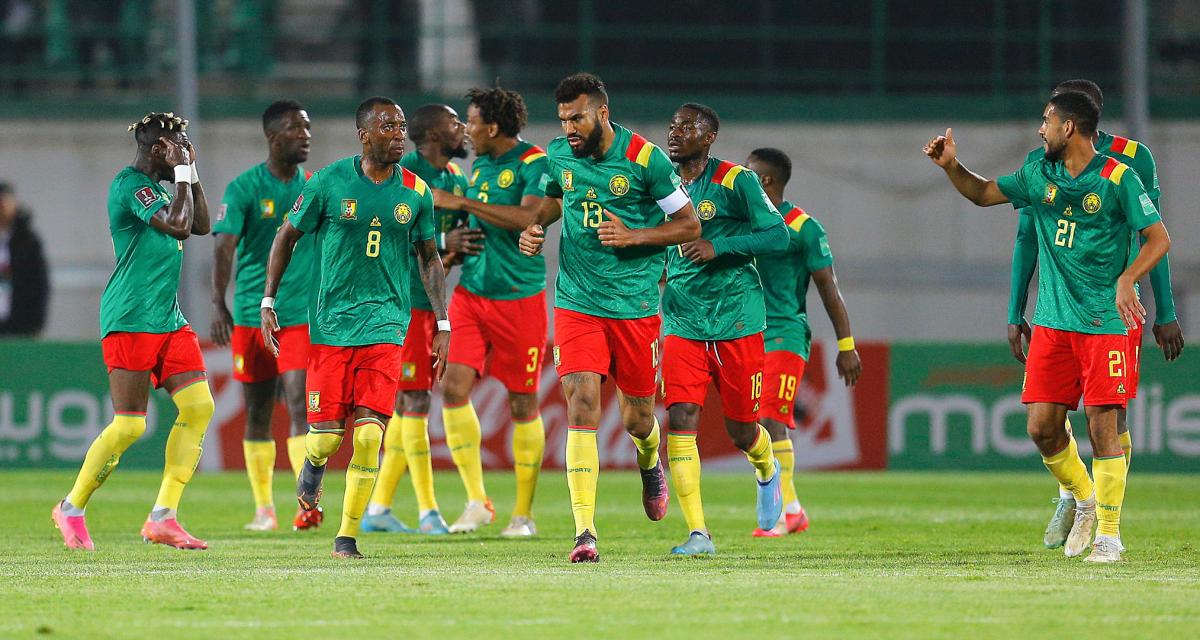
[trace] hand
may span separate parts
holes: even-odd
[[[1127,329],[1133,330],[1145,322],[1146,310],[1140,302],[1134,289],[1134,282],[1122,276],[1117,282],[1115,302],[1117,310]]]
[[[938,166],[944,169],[948,169],[952,163],[956,161],[957,154],[956,147],[951,128],[947,128],[945,134],[931,139],[923,148],[924,153]]]
[[[598,229],[598,236],[603,246],[618,248],[630,247],[638,244],[636,232],[627,227],[620,218],[608,210],[603,210],[607,220],[602,221]]]
[[[214,312],[210,330],[210,337],[213,343],[219,346],[225,346],[229,344],[233,324],[233,320],[230,312],[223,301],[214,305]]]
[[[455,228],[445,234],[445,252],[453,254],[478,255],[484,248],[482,244],[476,243],[482,241],[484,236],[483,229],[464,227]]]
[[[197,160],[197,156],[194,145],[190,140],[186,140],[186,149],[188,153],[189,157],[189,164],[195,164]]]
[[[464,209],[463,202],[464,198],[442,189],[432,189],[434,204],[436,208],[456,210],[460,210]]]
[[[185,148],[164,137],[160,137],[159,141],[164,145],[165,149],[164,157],[169,166],[173,168],[180,165],[185,166],[190,165],[188,152]]]
[[[261,332],[263,339],[264,345],[274,356],[278,357],[279,353],[279,343],[273,334],[280,329],[274,309],[270,308],[261,308],[260,312],[261,320]]]
[[[434,382],[440,382],[444,373],[447,358],[450,335],[450,331],[438,331],[433,338],[431,351],[433,360],[434,378]]]
[[[1166,324],[1157,324],[1153,325],[1152,330],[1156,343],[1163,350],[1166,361],[1173,361],[1179,357],[1184,347],[1184,340],[1180,326],[1177,320]]]
[[[705,263],[710,261],[716,257],[716,255],[711,242],[702,238],[697,240],[680,245],[682,255],[696,263]]]
[[[1026,355],[1029,343],[1031,339],[1031,329],[1027,322],[1023,321],[1019,324],[1008,324],[1007,329],[1008,341],[1014,357],[1022,364],[1026,363]]]
[[[847,351],[839,351],[836,360],[836,366],[838,371],[838,375],[845,381],[846,386],[851,387],[855,385],[860,377],[862,368],[860,358],[856,350],[851,350]]]
[[[541,253],[543,249],[545,241],[545,232],[542,226],[538,224],[533,224],[526,228],[521,234],[519,238],[519,247],[522,253],[527,256],[535,256]]]

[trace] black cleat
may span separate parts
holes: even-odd
[[[347,536],[337,536],[334,541],[334,548],[331,554],[332,558],[347,559],[361,559],[365,557],[358,551],[355,538]]]
[[[299,505],[302,510],[309,511],[317,510],[322,493],[322,482],[325,466],[315,467],[306,457],[297,480],[297,497]]]
[[[580,563],[587,562],[594,563],[599,562],[599,555],[596,548],[597,539],[589,530],[585,530],[582,534],[578,535],[575,540],[575,546],[569,557],[570,563]]]

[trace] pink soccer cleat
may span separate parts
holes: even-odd
[[[792,534],[804,532],[809,528],[809,520],[802,506],[798,514],[785,514],[787,533]]]
[[[65,546],[70,549],[84,549],[90,551],[95,551],[94,544],[87,529],[84,516],[67,516],[62,510],[62,505],[61,501],[54,506],[51,513],[53,522],[62,535]]]
[[[207,543],[194,537],[181,527],[175,518],[158,521],[147,520],[141,530],[141,535],[146,542],[168,545],[178,549],[185,549],[204,550],[208,548]]]

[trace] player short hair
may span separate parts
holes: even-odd
[[[373,111],[377,106],[400,106],[395,101],[389,98],[381,96],[374,96],[366,99],[359,105],[356,111],[356,127],[359,129],[365,129]]]
[[[719,132],[720,121],[719,117],[715,110],[703,104],[693,102],[689,102],[681,105],[678,109],[691,109],[700,113],[703,119],[707,121],[712,132]]]
[[[528,116],[528,110],[521,95],[517,92],[502,89],[499,85],[489,89],[475,88],[470,89],[465,96],[471,105],[478,107],[482,119],[485,123],[496,124],[503,135],[510,137],[516,137],[527,124]]]
[[[293,112],[306,110],[300,103],[294,100],[278,100],[270,104],[264,111],[262,115],[262,124],[264,133],[268,133],[284,116]]]
[[[1058,92],[1074,91],[1081,92],[1089,96],[1095,103],[1098,108],[1102,112],[1104,104],[1103,93],[1097,83],[1087,79],[1071,79],[1059,83],[1053,91]]]
[[[792,171],[792,163],[788,155],[778,148],[767,147],[763,147],[752,150],[750,155],[769,166],[775,174],[775,177],[785,186],[790,179]]]
[[[159,138],[169,133],[186,131],[188,121],[170,112],[151,112],[138,121],[128,125],[128,130],[134,134],[134,138],[140,149],[152,146]]]
[[[410,139],[417,144],[423,143],[430,130],[436,127],[441,118],[448,116],[448,106],[443,104],[426,104],[416,109],[408,119],[408,134]]]
[[[1085,93],[1077,91],[1067,91],[1053,96],[1049,102],[1059,114],[1062,119],[1073,121],[1081,134],[1085,136],[1091,136],[1096,133],[1099,121],[1100,111],[1094,100]]]
[[[601,104],[608,104],[608,95],[603,81],[596,75],[584,72],[580,72],[569,76],[560,81],[555,90],[555,97],[556,103],[561,104],[572,102],[581,95],[587,95],[590,100],[594,100]]]

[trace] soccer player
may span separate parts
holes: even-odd
[[[1029,286],[1037,261],[1038,248],[1033,217],[1028,210],[1022,209],[1019,216],[1014,251],[1009,310],[1008,339],[1014,355],[1022,364],[1026,360],[1023,339],[1029,337],[1030,329],[1024,318]],[[1165,255],[1148,275],[1155,298],[1156,315],[1153,330],[1156,342],[1163,350],[1167,362],[1180,356],[1184,343],[1182,332],[1176,316],[1170,277],[1169,256]],[[1094,145],[1098,152],[1123,162],[1137,173],[1155,206],[1159,208],[1159,184],[1155,161],[1150,149],[1141,143],[1097,130]],[[1053,500],[1056,509],[1044,533],[1044,546],[1056,549],[1064,544],[1074,519],[1075,500],[1068,488],[1059,485],[1059,495]],[[1140,350],[1142,339],[1142,328],[1140,324],[1129,331],[1126,396],[1130,399],[1136,398],[1140,373]],[[1104,95],[1098,85],[1086,79],[1066,80],[1055,87],[1054,92],[1081,91],[1093,99],[1102,112]],[[1128,430],[1125,408],[1119,408],[1117,417],[1118,436],[1128,467],[1131,461],[1132,439]],[[1038,148],[1029,153],[1026,162],[1037,160],[1044,155],[1044,149]],[[1137,234],[1131,233],[1132,257],[1140,247]]]
[[[416,248],[423,284],[434,309],[438,331],[432,339],[435,379],[442,375],[450,329],[446,314],[443,267],[435,245],[432,192],[424,180],[397,164],[403,154],[406,123],[402,109],[389,98],[371,97],[358,106],[355,117],[363,154],[337,161],[311,176],[271,248],[261,314],[264,343],[277,355],[275,299],[294,247],[304,234],[316,234],[320,278],[310,330],[311,345],[306,378],[309,431],[306,437],[306,458],[297,482],[297,498],[302,510],[317,509],[327,460],[341,446],[346,417],[353,418],[353,453],[347,472],[341,526],[334,541],[333,558],[361,558],[356,542],[359,524],[371,494],[378,468],[385,422],[392,411],[400,370],[400,350],[410,319],[409,269],[413,268],[410,245]]]
[[[198,341],[179,308],[177,295],[182,264],[183,241],[191,235],[206,235],[210,230],[207,202],[195,168],[196,153],[186,134],[187,121],[171,113],[151,113],[129,127],[138,147],[132,164],[118,172],[111,185],[108,200],[109,223],[117,264],[99,303],[103,356],[108,370],[114,418],[90,446],[71,492],[52,509],[52,518],[68,548],[95,549],[85,523],[85,509],[91,497],[115,469],[123,452],[145,432],[149,387],[164,388],[180,410],[166,442],[164,476],[152,510],[140,533],[145,540],[184,549],[207,549],[207,544],[188,533],[177,521],[177,511],[183,491],[199,462],[203,437],[215,410]],[[174,194],[159,183],[174,179]]]
[[[436,319],[416,266],[410,270],[411,318],[401,351],[401,372],[395,406],[384,440],[384,453],[376,486],[361,526],[363,531],[416,532],[435,535],[449,533],[435,497],[428,431],[428,418],[433,378],[432,340],[436,332]],[[440,189],[462,195],[467,185],[462,169],[451,159],[466,157],[464,125],[454,110],[447,105],[429,104],[414,111],[409,122],[409,137],[417,148],[402,157],[399,164],[421,178],[432,190]],[[463,211],[437,206],[435,195],[435,242],[440,250],[452,255],[477,252],[480,232],[463,227]],[[391,511],[395,490],[406,469],[411,471],[411,482],[418,501],[419,523],[416,531],[401,522]]]
[[[527,108],[520,93],[497,88],[473,89],[468,93],[467,130],[476,154],[466,198],[436,190],[434,200],[471,213],[470,228],[481,233],[485,250],[468,254],[464,260],[462,278],[450,303],[450,319],[456,329],[442,386],[446,405],[443,412],[447,442],[466,485],[469,503],[450,531],[468,531],[491,522],[495,513],[483,487],[480,457],[481,427],[469,395],[478,378],[488,372],[506,385],[514,428],[512,446],[517,495],[509,525],[500,534],[506,537],[531,537],[537,532],[532,515],[532,504],[545,449],[545,433],[538,405],[538,391],[547,338],[544,257],[522,257],[517,246],[520,234],[534,219],[544,199],[548,177],[545,151],[519,137],[527,121]]]
[[[762,278],[766,312],[764,383],[759,420],[771,435],[773,451],[782,468],[783,516],[771,529],[759,528],[752,534],[757,537],[773,537],[805,531],[809,525],[808,517],[798,498],[794,483],[794,449],[787,430],[795,428],[794,401],[810,354],[811,332],[807,318],[806,297],[810,281],[815,284],[838,340],[837,372],[849,387],[854,385],[861,374],[861,362],[854,345],[848,313],[838,285],[826,232],[820,222],[784,198],[784,191],[791,176],[792,163],[784,151],[774,148],[759,148],[751,152],[746,164],[760,179],[764,192],[781,213],[788,228],[790,239],[786,250],[756,258],[756,265]]]
[[[662,369],[663,389],[668,415],[667,449],[673,486],[690,532],[688,540],[670,550],[675,555],[715,554],[715,548],[705,522],[700,489],[701,466],[697,442],[699,420],[710,380],[720,392],[727,434],[753,465],[757,479],[757,517],[761,528],[772,528],[782,513],[780,465],[773,454],[770,435],[758,422],[763,379],[765,312],[761,280],[754,263],[756,255],[784,250],[789,241],[786,225],[753,173],[741,166],[712,157],[709,150],[718,137],[720,122],[716,111],[702,104],[686,103],[675,111],[668,128],[668,150],[702,226],[702,238],[681,244],[667,253],[667,274],[663,300],[664,343]]]
[[[278,527],[271,487],[277,449],[271,434],[271,420],[277,396],[282,392],[291,425],[286,447],[294,474],[298,475],[304,458],[307,424],[304,401],[305,373],[308,351],[308,300],[305,296],[311,281],[312,238],[298,243],[290,268],[280,285],[280,305],[275,309],[281,328],[276,336],[281,346],[278,360],[267,351],[259,331],[259,305],[266,276],[268,254],[274,237],[306,181],[306,173],[300,165],[308,159],[311,139],[311,123],[303,105],[286,99],[269,104],[261,118],[268,145],[268,159],[241,174],[227,187],[213,231],[216,236],[213,271],[213,302],[212,341],[219,346],[231,345],[234,379],[241,383],[247,413],[243,450],[255,506],[254,519],[244,528],[255,531],[273,531]],[[227,306],[225,298],[235,251],[237,264],[233,314]],[[316,526],[320,519],[305,520],[301,511],[294,523],[296,530]]]
[[[622,423],[636,445],[643,486],[643,507],[652,521],[664,518],[669,498],[659,450],[660,432],[653,410],[660,330],[658,284],[665,266],[665,248],[698,239],[701,229],[693,207],[666,154],[643,137],[611,121],[606,87],[596,75],[579,73],[563,79],[554,92],[563,133],[548,147],[549,181],[536,221],[521,233],[520,248],[527,255],[539,254],[545,242],[544,225],[563,218],[556,292],[554,359],[566,397],[569,429],[566,447],[567,477],[576,529],[575,546],[568,558],[572,562],[596,562],[595,494],[599,465],[596,434],[601,415],[601,382],[611,374],[617,387]]]
[[[1063,548],[1067,557],[1075,557],[1092,545],[1087,561],[1107,563],[1121,560],[1119,525],[1127,467],[1117,434],[1117,411],[1127,403],[1127,333],[1144,321],[1145,312],[1132,286],[1166,254],[1171,241],[1158,213],[1135,171],[1114,158],[1097,153],[1093,144],[1100,108],[1084,93],[1069,91],[1054,95],[1045,109],[1040,134],[1045,142],[1043,158],[1027,163],[1011,175],[989,181],[969,171],[959,161],[951,129],[929,141],[923,151],[944,171],[957,190],[979,207],[1011,202],[1016,208],[1031,207],[1039,245],[1039,290],[1022,399],[1028,408],[1028,430],[1050,472],[1073,493],[1077,503],[1073,524]],[[1093,451],[1093,483],[1065,426],[1066,412],[1077,406],[1082,394]],[[1130,262],[1130,229],[1140,232],[1145,241],[1135,260]]]

